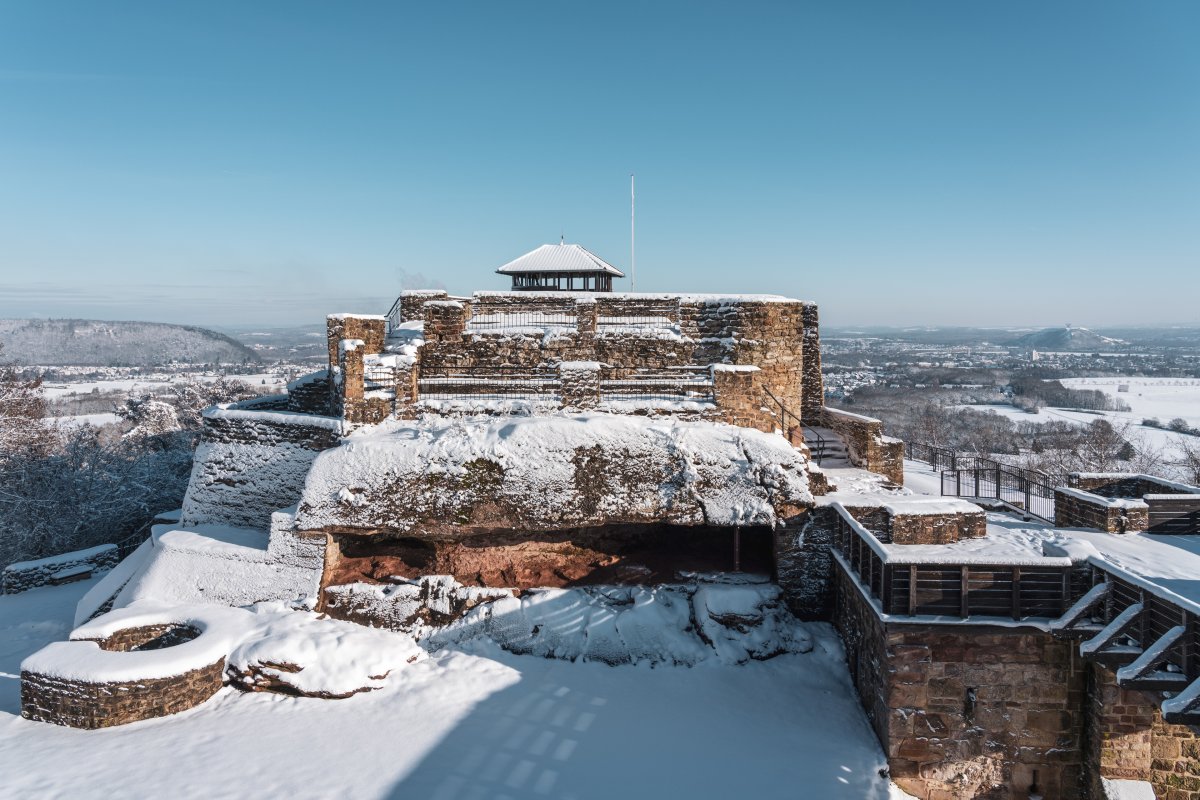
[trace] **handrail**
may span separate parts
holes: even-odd
[[[788,434],[788,417],[791,417],[800,428],[805,431],[805,442],[814,460],[820,465],[826,453],[828,442],[815,431],[805,430],[800,416],[791,410],[767,387],[763,385],[762,389],[772,403],[779,407],[779,419],[780,427],[786,438]],[[807,437],[810,432],[814,440],[810,441]]]

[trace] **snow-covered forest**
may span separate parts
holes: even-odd
[[[47,401],[39,379],[24,377],[12,366],[0,366],[0,563],[43,557],[102,543],[116,542],[142,531],[156,513],[178,507],[186,487],[200,425],[200,411],[211,404],[245,398],[258,393],[250,385],[228,378],[205,384],[190,378],[174,382],[165,396],[131,393],[111,409],[120,420],[116,425],[63,425],[47,414]]]

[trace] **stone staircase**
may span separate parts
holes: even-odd
[[[853,466],[850,461],[849,450],[843,438],[833,430],[821,427],[811,426],[804,428],[804,439],[815,463],[824,468],[848,467]]]

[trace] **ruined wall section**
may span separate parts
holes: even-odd
[[[233,406],[219,406],[205,412],[201,441],[196,451],[192,473],[183,505],[182,525],[189,526],[208,523],[266,530],[270,525],[272,512],[293,505],[299,500],[309,468],[319,453],[338,444],[342,431],[342,421],[334,418],[282,412],[260,412],[240,410]]]
[[[816,307],[796,301],[693,297],[609,298],[541,297],[525,295],[481,294],[469,302],[434,300],[423,304],[425,344],[420,353],[421,368],[461,368],[505,366],[536,367],[565,362],[597,362],[619,369],[658,369],[689,365],[730,364],[759,367],[758,381],[799,414],[804,377],[802,332],[805,309]],[[505,328],[489,331],[485,326],[467,327],[473,315],[480,320],[506,319]]]
[[[898,485],[903,485],[904,475],[903,467],[904,453],[904,444],[901,440],[884,436],[881,420],[826,407],[822,412],[820,418],[822,425],[834,431],[846,442],[852,464],[882,475]]]
[[[1092,797],[1103,797],[1100,778],[1145,781],[1150,783],[1157,797],[1173,800],[1200,800],[1200,735],[1194,727],[1164,723],[1161,712],[1162,694],[1119,688],[1114,671],[1094,663],[1089,669],[1087,775]]]
[[[1042,797],[1069,798],[1086,797],[1083,772],[1084,748],[1085,671],[1072,642],[1056,640],[1048,633],[1034,628],[883,623],[850,577],[839,565],[834,569],[836,626],[845,638],[852,679],[888,758],[892,778],[903,790],[922,798],[1027,797],[1035,783]]]

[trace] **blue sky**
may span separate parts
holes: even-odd
[[[623,268],[629,262],[629,174],[638,174],[638,290],[778,292],[820,302],[824,324],[1200,324],[1200,2],[982,2],[588,3],[0,2],[0,316],[69,316],[224,324],[311,324],[332,311],[383,311],[400,288],[439,283],[456,292],[506,286],[494,267],[562,233]]]

